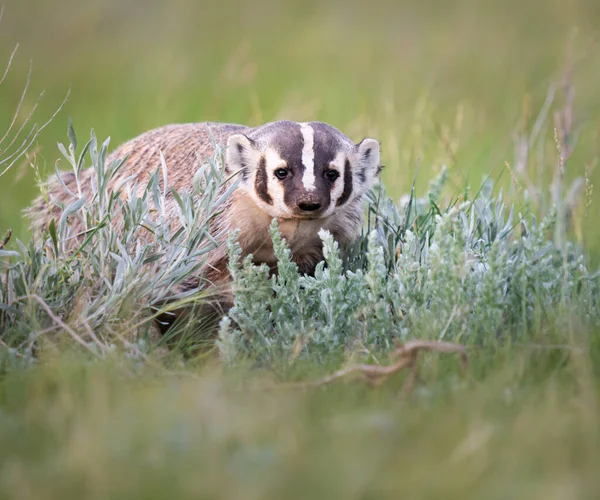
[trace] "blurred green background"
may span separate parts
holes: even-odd
[[[41,124],[55,111],[70,87],[71,95],[63,110],[39,138],[36,161],[50,172],[58,156],[57,141],[66,142],[67,117],[72,117],[80,139],[94,128],[100,138],[111,136],[113,146],[148,129],[168,123],[211,120],[255,125],[278,118],[327,121],[343,130],[356,141],[371,135],[382,141],[385,185],[394,197],[408,192],[419,162],[418,187],[423,188],[433,173],[447,163],[457,194],[469,183],[477,188],[484,174],[501,175],[506,161],[515,164],[515,132],[530,129],[552,83],[560,83],[568,52],[573,68],[575,154],[568,160],[566,176],[570,179],[583,175],[587,164],[592,183],[598,177],[594,165],[598,154],[600,66],[599,48],[600,4],[597,0],[493,1],[315,1],[214,1],[172,0],[168,2],[132,0],[7,0],[0,29],[0,65],[3,69],[16,42],[20,45],[10,72],[0,91],[0,131],[4,131],[13,118],[27,78],[29,59],[33,60],[32,82],[15,125],[22,124],[42,88],[46,92],[33,118]],[[27,234],[20,212],[37,192],[31,167],[25,160],[0,179],[0,232],[11,226],[19,237]],[[595,253],[600,246],[600,234],[593,217],[583,218],[577,234]],[[552,112],[543,128],[547,157],[538,162],[553,166]],[[549,181],[551,173],[535,165],[530,173],[535,182]],[[508,190],[513,189],[508,171],[501,178]]]

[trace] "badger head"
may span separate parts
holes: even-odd
[[[226,152],[226,171],[231,174],[238,171],[242,177],[241,187],[263,211],[273,217],[287,219],[316,219],[329,216],[338,209],[361,198],[373,184],[381,169],[379,143],[373,139],[365,139],[356,144],[334,127],[321,122],[299,123],[279,120],[253,129],[244,134],[236,134],[229,137]]]

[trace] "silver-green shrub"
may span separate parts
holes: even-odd
[[[76,178],[77,188],[72,191],[62,185],[71,200],[65,205],[51,198],[48,203],[59,204],[62,215],[37,239],[25,244],[18,241],[14,250],[0,250],[0,340],[23,357],[31,357],[42,338],[70,336],[93,352],[103,352],[120,345],[136,354],[143,353],[157,337],[152,325],[154,316],[182,306],[191,307],[206,300],[203,283],[186,293],[178,293],[179,285],[198,272],[208,252],[216,246],[214,235],[209,234],[209,223],[234,185],[220,169],[222,150],[217,146],[215,156],[198,168],[196,192],[178,192],[168,189],[168,175],[166,165],[152,176],[146,188],[139,195],[136,182],[131,179],[124,181],[119,192],[108,190],[109,181],[117,174],[124,159],[105,165],[109,140],[99,146],[94,133],[79,153],[74,129],[69,127],[70,146],[58,146]],[[92,197],[82,195],[81,175],[84,167],[94,168]],[[82,243],[75,251],[67,250],[67,242],[81,226],[85,228],[84,235],[76,235]],[[169,196],[176,200],[175,213],[166,213],[165,202]],[[175,217],[179,224],[171,224]]]
[[[445,170],[430,184],[430,192],[422,200],[411,197],[400,207],[387,198],[381,187],[370,195],[370,228],[344,257],[329,233],[321,232],[327,262],[319,264],[314,277],[300,276],[275,221],[271,227],[271,235],[279,264],[279,276],[269,277],[267,269],[253,266],[249,257],[240,264],[238,246],[230,239],[231,269],[235,284],[235,306],[221,324],[219,348],[223,359],[229,363],[247,355],[265,365],[300,356],[315,358],[341,352],[375,354],[387,349],[395,342],[414,338],[441,339],[481,345],[500,342],[509,336],[511,340],[526,340],[541,331],[544,325],[556,325],[571,316],[597,326],[599,318],[598,297],[598,274],[588,271],[582,252],[569,242],[561,248],[551,238],[556,215],[553,210],[539,223],[533,215],[515,215],[515,207],[506,207],[501,193],[493,197],[492,183],[486,181],[475,199],[454,204],[442,213],[438,207],[440,195],[447,175]]]

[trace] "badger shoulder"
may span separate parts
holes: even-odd
[[[161,168],[161,152],[165,159],[169,177],[169,185],[179,191],[191,189],[195,172],[202,163],[213,156],[215,149],[215,145],[223,146],[230,135],[249,131],[248,127],[242,125],[210,122],[178,124],[168,125],[148,131],[122,144],[108,157],[107,162],[120,159],[126,158],[126,163],[120,171],[119,178],[114,180],[111,184],[116,185],[124,178],[135,176],[142,186],[147,183],[149,178],[156,170]]]
[[[167,161],[169,186],[179,191],[192,189],[194,175],[200,163],[214,155],[214,144],[224,145],[231,134],[243,133],[249,128],[243,125],[212,122],[199,122],[201,123],[172,124],[147,131],[119,145],[108,157],[106,161],[107,165],[116,160],[125,159],[125,163],[109,184],[108,189],[113,190],[127,178],[138,181],[139,190],[143,190],[152,174],[161,168],[161,152]],[[54,174],[49,177],[45,183],[45,196],[39,195],[24,211],[34,234],[38,233],[47,228],[51,220],[59,218],[61,211],[53,200],[67,205],[73,196],[69,193],[81,193],[87,199],[91,199],[94,170],[89,168],[80,174],[79,187],[73,172],[67,171],[59,173],[60,179]]]

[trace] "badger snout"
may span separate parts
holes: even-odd
[[[302,218],[312,218],[319,217],[320,215],[326,207],[326,203],[322,196],[319,196],[319,193],[303,191],[305,192],[300,192],[294,202],[297,215]]]
[[[315,212],[321,209],[322,205],[320,202],[316,201],[302,201],[298,203],[298,208],[303,211],[310,212]]]

